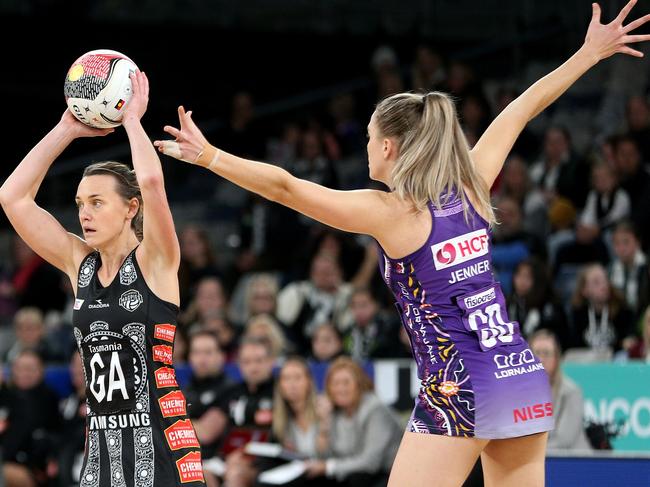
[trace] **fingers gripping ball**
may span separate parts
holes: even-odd
[[[64,93],[68,107],[77,119],[90,126],[97,128],[108,128],[120,125],[123,113],[132,96],[132,88],[130,74],[138,69],[133,61],[122,53],[110,50],[95,50],[84,54],[73,63],[67,74],[64,85]]]

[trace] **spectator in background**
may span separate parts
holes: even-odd
[[[608,278],[605,268],[599,262],[585,266],[579,274],[572,300],[572,318],[573,336],[570,347],[589,348],[597,350],[610,349],[616,351],[622,349],[627,350],[635,343],[634,332],[634,316],[627,306],[621,294],[613,288]]]
[[[271,137],[268,142],[266,150],[268,159],[272,161],[277,165],[284,168],[291,167],[295,162],[298,156],[299,146],[302,136],[302,130],[299,124],[293,121],[289,121],[284,123],[279,137]]]
[[[643,249],[647,250],[650,245],[650,175],[644,166],[640,150],[635,139],[629,136],[620,136],[615,139],[614,150],[614,155],[616,167],[621,187],[629,194],[631,205],[631,213],[630,217],[635,226],[639,230]]]
[[[218,338],[212,331],[199,331],[191,334],[189,352],[189,362],[192,372],[191,381],[183,390],[186,400],[188,416],[192,421],[198,439],[201,445],[203,457],[207,459],[214,455],[220,438],[226,427],[227,419],[223,412],[218,406],[224,393],[232,384],[230,380],[224,373],[225,357],[219,345]]]
[[[531,160],[539,155],[540,144],[537,136],[527,127],[525,127],[515,142],[511,151],[511,155],[519,155],[526,161]],[[496,102],[495,113],[499,114],[513,101],[522,93],[509,86],[501,86],[496,95]]]
[[[555,419],[555,428],[549,432],[547,450],[591,450],[584,428],[584,404],[581,390],[572,380],[562,373],[560,366],[561,360],[561,349],[555,335],[548,330],[538,330],[529,339],[530,350],[540,359],[549,377],[552,389],[553,403],[553,412]]]
[[[614,168],[605,162],[598,162],[592,168],[592,188],[588,194],[585,207],[580,217],[579,224],[582,228],[581,232],[590,232],[591,240],[599,238],[605,243],[609,243],[611,239],[611,230],[616,222],[629,217],[631,209],[629,196],[625,190],[619,187]]]
[[[277,302],[279,290],[278,283],[278,279],[267,273],[260,273],[251,278],[245,292],[245,302],[244,317],[245,321],[262,314],[276,316]]]
[[[227,431],[220,454],[226,457],[226,470],[223,482],[230,487],[240,487],[251,485],[259,472],[258,467],[243,453],[242,449],[248,441],[267,441],[271,433],[274,386],[273,370],[274,360],[271,349],[266,341],[255,338],[247,338],[242,341],[239,351],[238,363],[243,379],[242,383],[234,385],[225,392],[222,407],[229,420],[230,429]]]
[[[323,141],[320,135],[316,130],[308,129],[302,133],[299,156],[295,162],[288,170],[297,177],[311,181],[315,183],[335,189],[339,188],[339,179],[332,161],[327,157],[323,149]]]
[[[461,99],[470,93],[480,92],[481,90],[474,71],[469,65],[459,61],[452,61],[449,66],[447,78],[443,87],[443,90],[454,96]]]
[[[31,350],[37,353],[44,362],[48,363],[61,361],[63,357],[61,353],[47,338],[44,320],[42,312],[37,307],[26,307],[18,310],[14,317],[15,342],[7,352],[4,358],[6,362],[13,362],[20,353],[26,350]]]
[[[633,347],[629,351],[628,358],[642,360],[649,364],[650,364],[650,306],[647,306],[643,314],[641,324],[642,330],[641,334],[642,338],[641,340],[637,340]]]
[[[86,399],[86,389],[81,358],[80,354],[75,351],[70,358],[69,369],[73,390],[71,394],[59,402],[59,409],[62,419],[61,437],[65,440],[58,443],[58,467],[59,487],[75,487],[79,486],[81,472],[83,460],[86,436],[86,414],[87,410]]]
[[[343,339],[339,330],[332,323],[324,322],[315,328],[311,341],[311,358],[314,362],[327,365],[337,358],[344,354]]]
[[[249,320],[245,327],[243,339],[254,338],[265,342],[270,347],[275,363],[281,363],[289,349],[289,345],[281,327],[275,319],[271,315],[265,314],[258,314]]]
[[[609,277],[613,288],[620,292],[623,296],[627,305],[634,314],[636,322],[650,300],[649,291],[650,293],[649,270],[645,253],[641,250],[640,243],[636,230],[631,222],[623,220],[617,223],[613,231],[613,241],[614,257],[609,269]]]
[[[627,134],[634,139],[641,153],[642,158],[644,162],[650,161],[650,106],[646,97],[642,95],[634,95],[629,98],[626,105],[626,110]]]
[[[576,208],[583,208],[588,190],[588,166],[582,161],[578,159],[571,146],[571,140],[569,131],[565,127],[553,126],[547,129],[544,136],[543,151],[541,159],[532,165],[530,169],[530,176],[532,181],[545,192],[547,201],[551,202],[558,196],[568,198]]]
[[[227,303],[226,296],[220,279],[216,277],[204,277],[197,284],[194,298],[184,313],[178,319],[187,326],[200,326],[206,319],[211,314],[225,311]]]
[[[54,436],[59,433],[60,423],[56,395],[44,383],[44,369],[42,361],[36,352],[26,350],[19,353],[12,365],[10,384],[3,395],[4,404],[0,405],[7,410],[7,425],[2,437],[3,470],[6,487],[31,486],[45,486],[54,475],[56,470]]]
[[[29,247],[25,243],[21,238],[16,235],[13,241],[13,261],[15,265],[12,276],[12,283],[18,307],[36,307],[45,315],[51,310],[62,311],[65,305],[66,297],[63,285],[63,274],[47,263]]]
[[[497,216],[500,223],[494,228],[492,242],[492,260],[497,276],[505,295],[510,295],[513,272],[518,263],[532,255],[541,258],[545,257],[545,250],[542,243],[535,237],[524,230],[522,210],[517,202],[513,198],[503,197],[497,203]]]
[[[207,232],[198,225],[188,225],[183,228],[179,234],[179,241],[181,253],[181,260],[179,270],[179,279],[181,298],[181,308],[184,310],[194,297],[195,289],[196,284],[202,279],[206,277],[221,277],[220,273],[216,266],[216,261]]]
[[[215,311],[207,314],[203,323],[198,329],[206,331],[210,331],[216,334],[222,351],[224,352],[227,362],[233,362],[237,359],[239,337],[238,332],[222,311]]]
[[[308,349],[309,341],[317,325],[326,321],[332,321],[341,331],[350,327],[350,316],[348,304],[352,289],[351,285],[343,281],[342,270],[336,258],[330,254],[322,253],[315,256],[311,263],[309,280],[290,283],[278,294],[278,302],[277,317],[292,330],[292,335],[297,341],[298,348],[303,351]]]
[[[569,345],[570,331],[562,304],[556,297],[553,291],[549,273],[544,263],[537,259],[533,258],[521,261],[516,267],[513,276],[513,293],[507,298],[508,308],[508,315],[511,320],[519,322],[522,334],[527,338],[540,329],[547,329],[553,331],[558,337],[563,349]]]
[[[182,366],[186,364],[188,360],[189,348],[188,338],[187,334],[187,330],[185,327],[178,325],[175,331],[173,351],[173,362],[174,366]]]
[[[368,288],[358,288],[353,291],[350,300],[350,308],[353,318],[353,325],[344,340],[345,351],[354,359],[361,362],[377,358],[384,358],[393,357],[397,354],[396,347],[398,340],[398,329],[395,322],[390,320],[389,316],[382,312],[375,298]]]
[[[357,118],[355,96],[351,93],[342,93],[334,96],[329,102],[328,110],[333,130],[333,134],[340,149],[340,158],[346,158],[353,156],[363,156],[365,144],[365,129]]]
[[[494,195],[495,199],[510,198],[516,201],[522,210],[523,226],[526,232],[530,233],[540,238],[546,238],[550,230],[547,213],[548,209],[542,192],[530,180],[526,161],[516,154],[509,157],[505,164],[500,177],[498,191]]]
[[[468,141],[468,146],[473,147],[488,126],[491,119],[490,107],[487,101],[480,92],[473,92],[465,95],[460,103],[459,112],[459,116],[463,130]]]
[[[442,58],[439,53],[429,46],[425,45],[420,45],[416,48],[414,64],[411,69],[411,87],[413,91],[422,91],[426,92],[440,89],[446,77],[445,71]]]
[[[275,389],[273,411],[273,438],[287,450],[309,458],[320,458],[326,453],[329,447],[328,438],[331,408],[318,407],[318,400],[313,378],[308,364],[302,357],[294,356],[288,358],[279,372]],[[292,487],[327,487],[332,484],[325,479],[310,479],[303,476],[285,485]],[[258,481],[259,486],[269,485]]]
[[[239,91],[233,95],[231,103],[231,110],[227,125],[217,133],[216,139],[219,140],[224,149],[239,154],[244,154],[248,157],[255,159],[261,159],[264,155],[265,143],[265,139],[255,119],[255,109],[253,97],[249,92],[243,91]]]
[[[360,366],[352,358],[342,357],[331,364],[326,377],[326,392],[333,409],[331,424],[329,428],[329,449],[326,459],[313,459],[307,462],[307,476],[316,477],[324,476],[335,479],[343,486],[352,487],[373,485],[386,482],[402,433],[402,428],[390,409],[374,394],[372,382]]]

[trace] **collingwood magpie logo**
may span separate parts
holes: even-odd
[[[143,298],[141,294],[136,289],[132,289],[123,293],[119,299],[119,305],[129,312],[135,311],[143,302]]]

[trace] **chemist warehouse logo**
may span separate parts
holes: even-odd
[[[475,231],[436,244],[431,247],[435,268],[440,270],[463,263],[470,260],[487,254],[489,249],[489,238],[485,229]]]

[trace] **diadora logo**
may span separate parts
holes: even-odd
[[[491,288],[475,295],[464,298],[464,302],[467,309],[471,309],[492,301],[496,298],[495,288]]]
[[[551,402],[535,404],[531,406],[527,406],[513,410],[513,418],[515,423],[521,422],[553,416],[553,406]]]
[[[96,301],[95,299],[95,304],[90,304],[88,305],[88,309],[92,309],[107,308],[111,306],[107,303],[103,303],[101,299],[97,299]]]
[[[481,229],[436,244],[431,247],[435,268],[439,270],[447,268],[487,254],[489,249],[489,238],[485,229]]]

